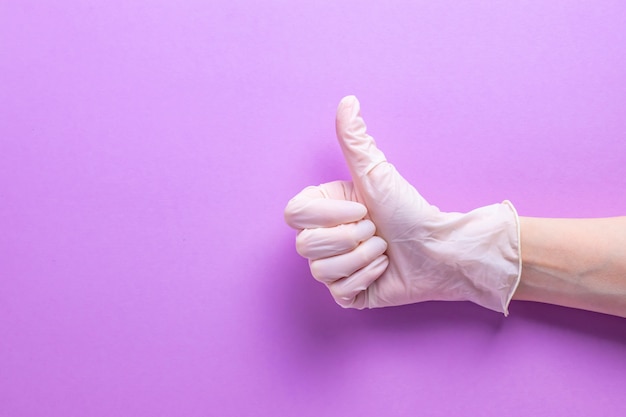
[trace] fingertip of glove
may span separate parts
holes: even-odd
[[[338,132],[348,129],[352,120],[354,120],[359,113],[360,109],[360,104],[356,96],[352,95],[348,95],[341,99],[338,106],[337,111],[337,128]]]
[[[355,95],[347,95],[340,100],[338,108],[341,109],[348,108],[352,108],[355,104],[357,105],[360,103]]]

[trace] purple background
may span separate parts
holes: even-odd
[[[307,263],[294,252],[294,232],[283,223],[282,210],[288,199],[307,185],[348,177],[334,134],[334,111],[342,95],[357,94],[371,132],[394,165],[433,203],[445,210],[463,211],[509,198],[523,215],[584,217],[626,215],[626,4],[621,1],[580,2],[564,1],[484,2],[367,1],[308,3],[288,1],[9,1],[0,2],[0,416],[205,416],[290,415],[294,416],[475,415],[623,416],[626,411],[626,319],[539,304],[514,302],[509,319],[467,303],[430,303],[363,312],[341,309],[309,274]]]

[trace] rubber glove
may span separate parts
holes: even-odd
[[[312,276],[325,284],[339,305],[360,309],[400,305],[431,300],[470,301],[507,315],[509,304],[520,280],[521,268],[519,220],[513,205],[508,201],[476,209],[468,213],[443,212],[429,203],[396,171],[366,131],[366,126],[360,114],[360,104],[353,95],[341,100],[337,111],[336,126],[337,136],[353,181],[337,181],[307,188],[290,200],[284,212],[286,223],[297,230],[296,246],[297,252],[308,259]]]

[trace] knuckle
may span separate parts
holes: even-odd
[[[295,244],[297,253],[306,258],[310,251],[310,239],[311,231],[308,229],[304,229],[296,236],[296,240]]]
[[[347,298],[344,292],[340,289],[338,285],[329,285],[328,288],[331,294],[337,303],[342,304],[342,301],[345,302],[345,298]]]
[[[347,300],[335,297],[334,299],[336,303],[340,306],[345,309],[352,308],[354,308],[353,304],[353,300]]]
[[[311,274],[317,281],[324,282],[326,281],[326,277],[325,270],[322,264],[318,261],[310,261],[309,264]]]

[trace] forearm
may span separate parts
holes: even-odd
[[[521,217],[522,278],[518,288],[514,295],[514,299],[548,303],[594,311],[626,317],[626,217],[594,219],[550,219]]]

